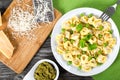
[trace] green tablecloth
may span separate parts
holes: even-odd
[[[54,7],[64,14],[69,11],[76,8],[85,7],[90,7],[98,9],[103,11],[104,10],[109,6],[113,5],[117,0],[53,0],[53,3]],[[108,69],[101,73],[97,75],[93,76],[94,80],[120,80],[120,50],[117,58],[113,64]],[[120,33],[120,4],[119,7],[118,5],[115,13],[112,17],[113,20],[116,24],[119,30]]]

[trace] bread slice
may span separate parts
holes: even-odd
[[[3,55],[9,59],[11,58],[13,54],[14,48],[10,41],[3,31],[0,31],[0,51]]]

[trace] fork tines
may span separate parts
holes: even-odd
[[[103,21],[107,21],[114,13],[115,12],[115,8],[114,7],[110,7],[108,8],[104,11],[100,17]]]
[[[105,12],[103,13],[102,14],[100,17],[103,21],[107,21],[110,17],[111,16],[108,16]]]

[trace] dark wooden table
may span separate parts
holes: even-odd
[[[65,70],[61,67],[60,66],[56,61],[54,57],[53,56],[51,49],[50,42],[50,37],[48,37],[44,44],[42,46],[38,51],[37,53],[31,61],[26,68],[21,74],[17,74],[2,63],[0,61],[0,80],[22,80],[26,74],[38,60],[43,59],[47,59],[45,58],[50,59],[54,61],[58,64],[60,71],[59,79],[57,80],[93,80],[92,78],[88,76],[88,77],[77,76],[70,73]],[[3,14],[5,10],[7,7],[8,7],[12,0],[0,0],[0,9]]]

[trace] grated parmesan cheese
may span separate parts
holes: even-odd
[[[34,13],[33,8],[33,4],[32,6],[27,4],[27,3],[24,2],[24,0],[17,0],[17,4],[19,4],[12,9],[12,10],[9,18],[7,27],[11,29],[12,29],[13,32],[12,33],[13,37],[16,38],[23,36],[26,36],[29,40],[36,39],[36,37],[32,32],[32,30],[36,28],[40,28],[40,26],[37,22],[47,22],[52,21],[54,16],[53,13],[53,9],[54,8],[50,7],[52,1],[50,0],[40,0],[40,1],[40,3],[38,7],[34,7],[36,9],[34,9],[36,12],[35,16]],[[40,20],[36,22],[36,18],[37,19],[38,19]],[[39,1],[39,0],[36,0],[38,1]]]
[[[18,39],[18,38],[26,36],[27,40],[31,41],[32,40],[36,40],[37,39],[35,35],[32,31],[36,28],[40,28],[40,25],[37,23],[36,23],[34,18],[33,11],[31,11],[29,10],[33,8],[33,7],[26,4],[23,4],[27,7],[26,10],[22,10],[25,9],[19,6],[15,6],[12,10],[9,18],[7,27],[11,29],[12,29],[12,33],[11,33],[14,39]]]
[[[16,32],[23,32],[28,31],[32,29],[37,27],[37,26],[34,20],[34,16],[31,14],[29,14],[31,13],[27,11],[23,11],[20,7],[14,7],[10,16],[8,23],[8,27],[15,31]]]

